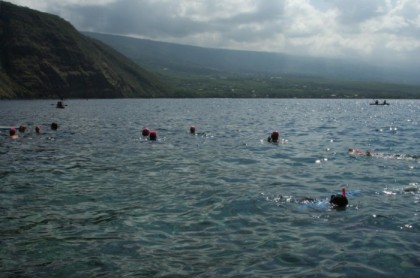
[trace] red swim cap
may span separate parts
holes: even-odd
[[[153,131],[150,131],[149,138],[150,140],[155,141],[156,141],[157,137],[157,132],[155,130],[151,130]]]
[[[271,138],[273,142],[274,140],[274,142],[278,141],[279,137],[279,132],[277,131],[273,131],[271,134]]]
[[[149,135],[149,133],[150,133],[148,128],[144,128],[142,131],[142,135],[145,136],[145,137]]]
[[[9,133],[10,136],[12,136],[16,135],[16,128],[10,128]]]

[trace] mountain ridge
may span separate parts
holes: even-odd
[[[161,97],[166,95],[168,90],[161,80],[112,48],[98,40],[85,36],[75,29],[71,24],[55,15],[44,13],[24,7],[17,6],[7,2],[1,2],[0,12],[0,98],[99,98],[134,97]]]
[[[202,47],[123,36],[89,32],[82,32],[88,36],[98,39],[111,46],[136,62],[143,64],[147,69],[160,70],[156,67],[164,68],[173,67],[179,71],[188,73],[191,69],[198,70],[216,70],[240,73],[257,73],[279,75],[285,74],[354,81],[365,81],[391,83],[409,85],[420,85],[420,81],[414,73],[406,70],[376,66],[360,61],[353,61],[331,58],[320,58],[290,55],[281,53],[211,48]]]

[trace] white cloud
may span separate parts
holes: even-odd
[[[364,59],[399,59],[403,61],[411,61],[420,63],[420,15],[420,0],[354,0],[350,1],[340,0],[284,0],[278,1],[256,0],[128,0],[11,0],[14,3],[53,13],[63,17],[72,23],[80,30],[119,34],[127,34],[159,40],[213,47],[283,52],[296,54],[359,58]]]
[[[10,0],[9,1],[17,5],[28,7],[42,11],[47,11],[52,7],[62,7],[74,5],[82,5],[80,6],[89,5],[96,5],[101,6],[109,4],[117,1],[119,0],[62,0],[58,1],[54,0]]]

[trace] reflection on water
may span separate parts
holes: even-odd
[[[1,126],[17,126],[23,123],[29,128],[15,140],[9,139],[4,129],[0,137],[0,176],[2,183],[0,191],[0,269],[4,276],[175,276],[336,276],[342,275],[361,276],[418,276],[420,272],[418,233],[419,175],[420,160],[416,159],[395,159],[348,155],[348,148],[358,148],[386,154],[418,155],[420,106],[418,100],[394,101],[387,107],[371,107],[366,100],[337,100],[162,99],[158,100],[67,100],[65,109],[55,109],[49,101],[0,101]],[[350,204],[345,210],[332,210],[328,205],[329,195],[339,193],[342,187],[346,187]],[[158,130],[158,141],[150,142],[142,137],[141,130],[145,127]],[[282,141],[278,144],[267,143],[266,139],[273,130],[279,130]],[[197,136],[189,133],[190,125],[196,125]],[[59,128],[55,131],[50,129],[51,122],[58,122]],[[41,126],[41,134],[35,134],[35,125]],[[305,197],[311,198],[312,202],[300,202]]]

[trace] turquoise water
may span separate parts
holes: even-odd
[[[420,160],[402,156],[398,158],[388,154],[420,155],[420,102],[416,100],[390,100],[390,106],[369,106],[369,100],[169,99],[151,100],[68,100],[66,109],[56,109],[53,101],[0,101],[0,126],[25,124],[29,129],[17,139],[10,139],[4,132],[0,137],[0,277],[181,277],[343,277],[418,277],[420,273],[419,205],[420,201]],[[340,192],[346,186],[350,205],[344,210],[332,210],[328,204],[329,195]],[[159,141],[151,142],[141,138],[141,129],[146,126],[158,132]],[[372,157],[348,155],[348,147],[372,150],[380,155]],[[265,142],[272,130],[280,130],[283,141],[279,145]],[[298,203],[301,197],[315,198],[314,202],[306,204]],[[60,124],[57,132],[48,129],[52,121]],[[194,124],[199,135],[189,135],[189,127]],[[33,131],[37,124],[43,131],[38,135]]]

